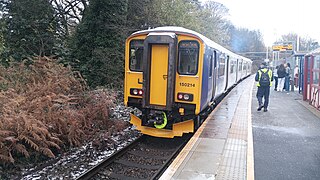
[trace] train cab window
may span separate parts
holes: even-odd
[[[135,71],[142,72],[143,62],[142,63],[143,59],[143,40],[133,40],[130,42],[130,46],[129,63],[129,67],[131,71]]]
[[[199,50],[199,46],[198,42],[194,41],[182,41],[179,43],[178,54],[178,73],[182,75],[195,75],[197,74],[198,64]]]

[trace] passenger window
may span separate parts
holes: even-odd
[[[223,76],[225,73],[225,58],[221,55],[219,59],[218,75],[218,77]]]
[[[198,66],[199,46],[198,42],[194,41],[182,41],[179,43],[178,56],[178,73],[184,75],[196,75],[197,73]]]
[[[239,67],[238,71],[242,71],[242,62],[239,62]]]
[[[131,71],[135,71],[142,72],[143,58],[143,40],[133,40],[130,42],[130,46],[129,63],[129,67]]]

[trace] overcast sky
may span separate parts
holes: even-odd
[[[229,18],[234,25],[252,30],[260,30],[263,36],[266,45],[270,46],[283,35],[290,33],[296,33],[301,36],[316,39],[320,43],[320,0],[214,0],[223,4],[229,9]]]

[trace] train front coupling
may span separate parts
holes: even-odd
[[[153,126],[159,129],[163,129],[167,124],[168,122],[167,117],[165,112],[156,112],[148,115],[147,125],[151,127]]]

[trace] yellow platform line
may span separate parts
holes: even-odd
[[[249,97],[248,112],[248,136],[247,143],[248,141],[247,148],[247,180],[254,180],[254,160],[253,141],[252,124],[252,110],[251,112],[252,104],[252,99],[253,87],[255,84],[254,82],[251,88]]]

